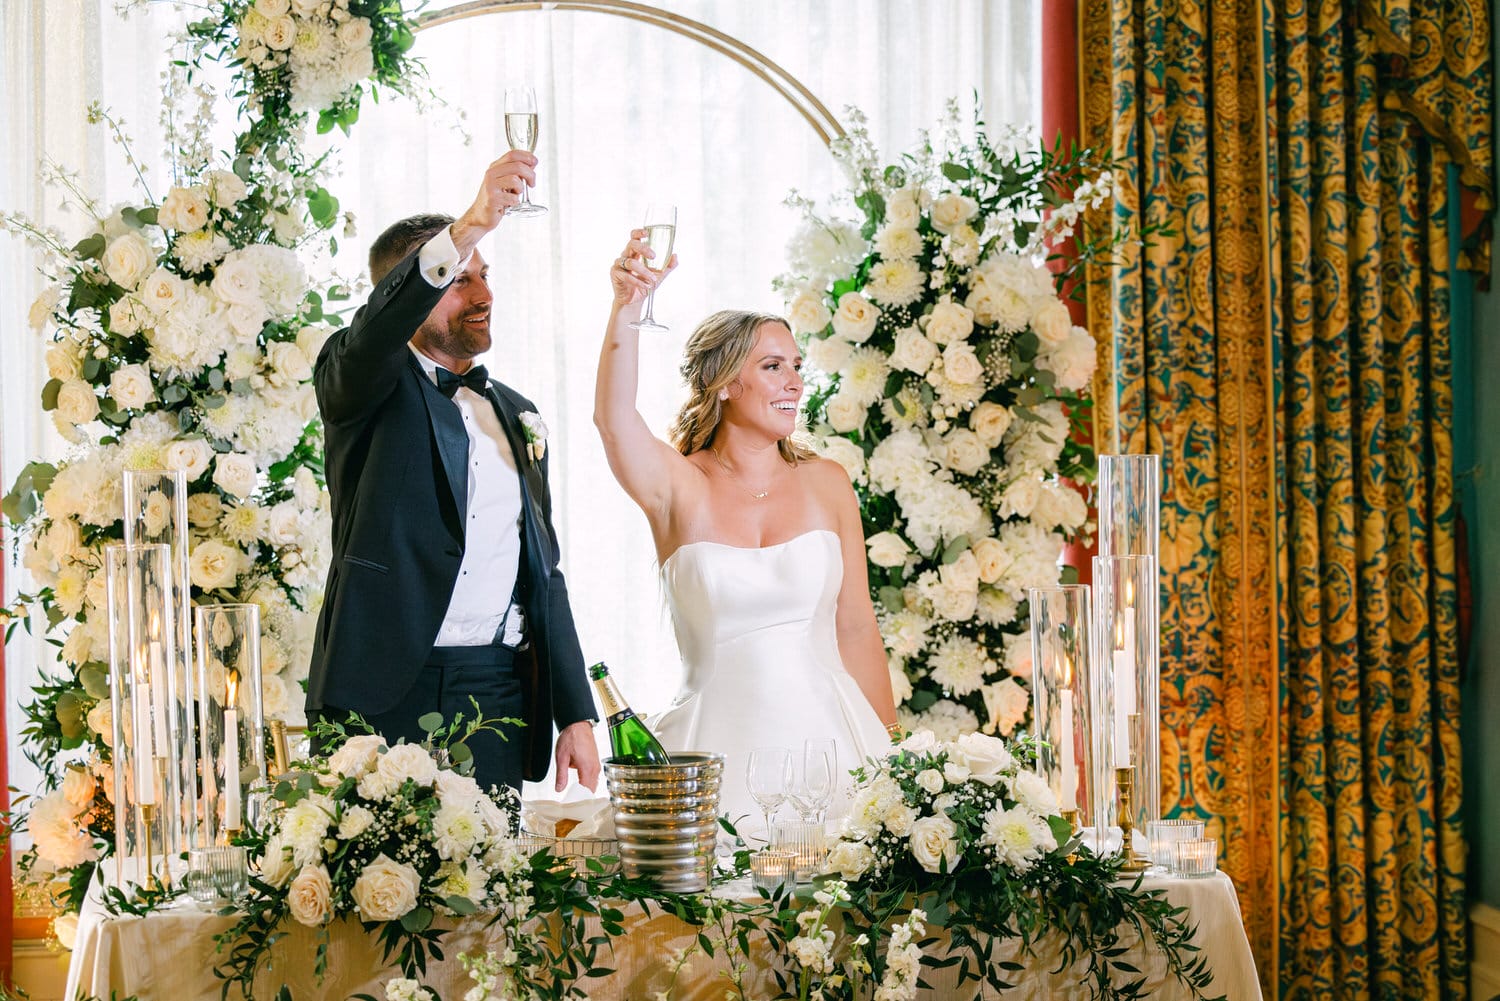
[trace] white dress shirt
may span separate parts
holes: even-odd
[[[501,641],[513,647],[521,642],[524,624],[520,608],[511,603],[519,568],[522,507],[520,469],[494,406],[488,398],[460,385],[451,400],[462,416],[468,440],[465,548],[457,580],[435,646],[479,646]],[[462,267],[446,228],[422,248],[418,264],[423,277],[436,287],[447,285]],[[427,377],[436,383],[437,363],[412,346],[412,350]]]

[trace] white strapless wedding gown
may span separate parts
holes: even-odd
[[[720,808],[743,833],[764,831],[763,813],[747,791],[746,772],[751,749],[765,745],[791,748],[799,770],[804,739],[827,736],[836,740],[840,786],[829,812],[831,821],[845,814],[852,780],[848,773],[871,756],[883,756],[891,746],[884,727],[853,678],[845,671],[837,648],[836,603],[842,580],[842,556],[837,533],[816,529],[779,544],[760,548],[742,548],[711,542],[686,543],[671,555],[661,569],[685,673],[680,693],[653,728],[668,751],[716,751],[726,756]],[[795,818],[789,804],[780,809],[781,819]]]

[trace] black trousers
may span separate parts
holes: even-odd
[[[513,671],[514,651],[504,646],[434,647],[416,684],[397,707],[385,713],[365,716],[365,721],[392,744],[403,738],[407,743],[419,743],[427,736],[416,721],[427,713],[441,713],[446,723],[461,713],[465,721],[474,720],[473,698],[486,719],[524,717],[524,703],[521,687]],[[464,741],[473,753],[474,776],[483,789],[493,785],[521,788],[523,772],[523,750],[518,727],[513,724],[498,725],[500,733],[486,729]],[[325,720],[343,722],[351,715],[348,710],[329,707],[316,711]]]

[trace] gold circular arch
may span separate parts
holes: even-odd
[[[823,103],[797,79],[762,53],[740,41],[703,23],[644,4],[620,0],[468,0],[450,7],[421,14],[416,20],[416,29],[421,30],[491,13],[563,10],[605,14],[629,19],[659,27],[695,41],[732,59],[766,83],[793,106],[826,145],[845,134],[843,127]]]

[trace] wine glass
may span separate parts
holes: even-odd
[[[826,776],[826,780],[820,780],[816,788],[818,810],[817,817],[819,821],[823,819],[837,789],[839,776],[837,745],[834,738],[807,738],[804,742],[804,770],[806,774]],[[819,759],[825,763],[815,768],[807,763]]]
[[[782,747],[759,747],[752,750],[747,769],[747,785],[749,793],[763,811],[765,823],[765,837],[770,841],[772,816],[784,801],[793,777],[793,755],[789,749]]]
[[[836,784],[834,750],[820,742],[809,741],[805,744],[801,771],[788,793],[801,819],[806,823],[822,822],[832,798]]]
[[[535,92],[531,86],[506,87],[504,98],[504,119],[506,138],[511,149],[522,149],[528,152],[534,152],[537,143],[539,127]],[[510,208],[506,214],[520,217],[540,215],[547,213],[547,207],[530,201],[528,188],[524,184],[519,204]]]
[[[646,232],[645,243],[654,256],[646,261],[647,267],[659,273],[668,265],[671,257],[675,235],[677,211],[675,205],[655,203],[648,205],[643,226]],[[640,320],[629,323],[630,327],[639,330],[665,331],[669,328],[655,320],[653,313],[654,287],[647,297],[644,313]]]

